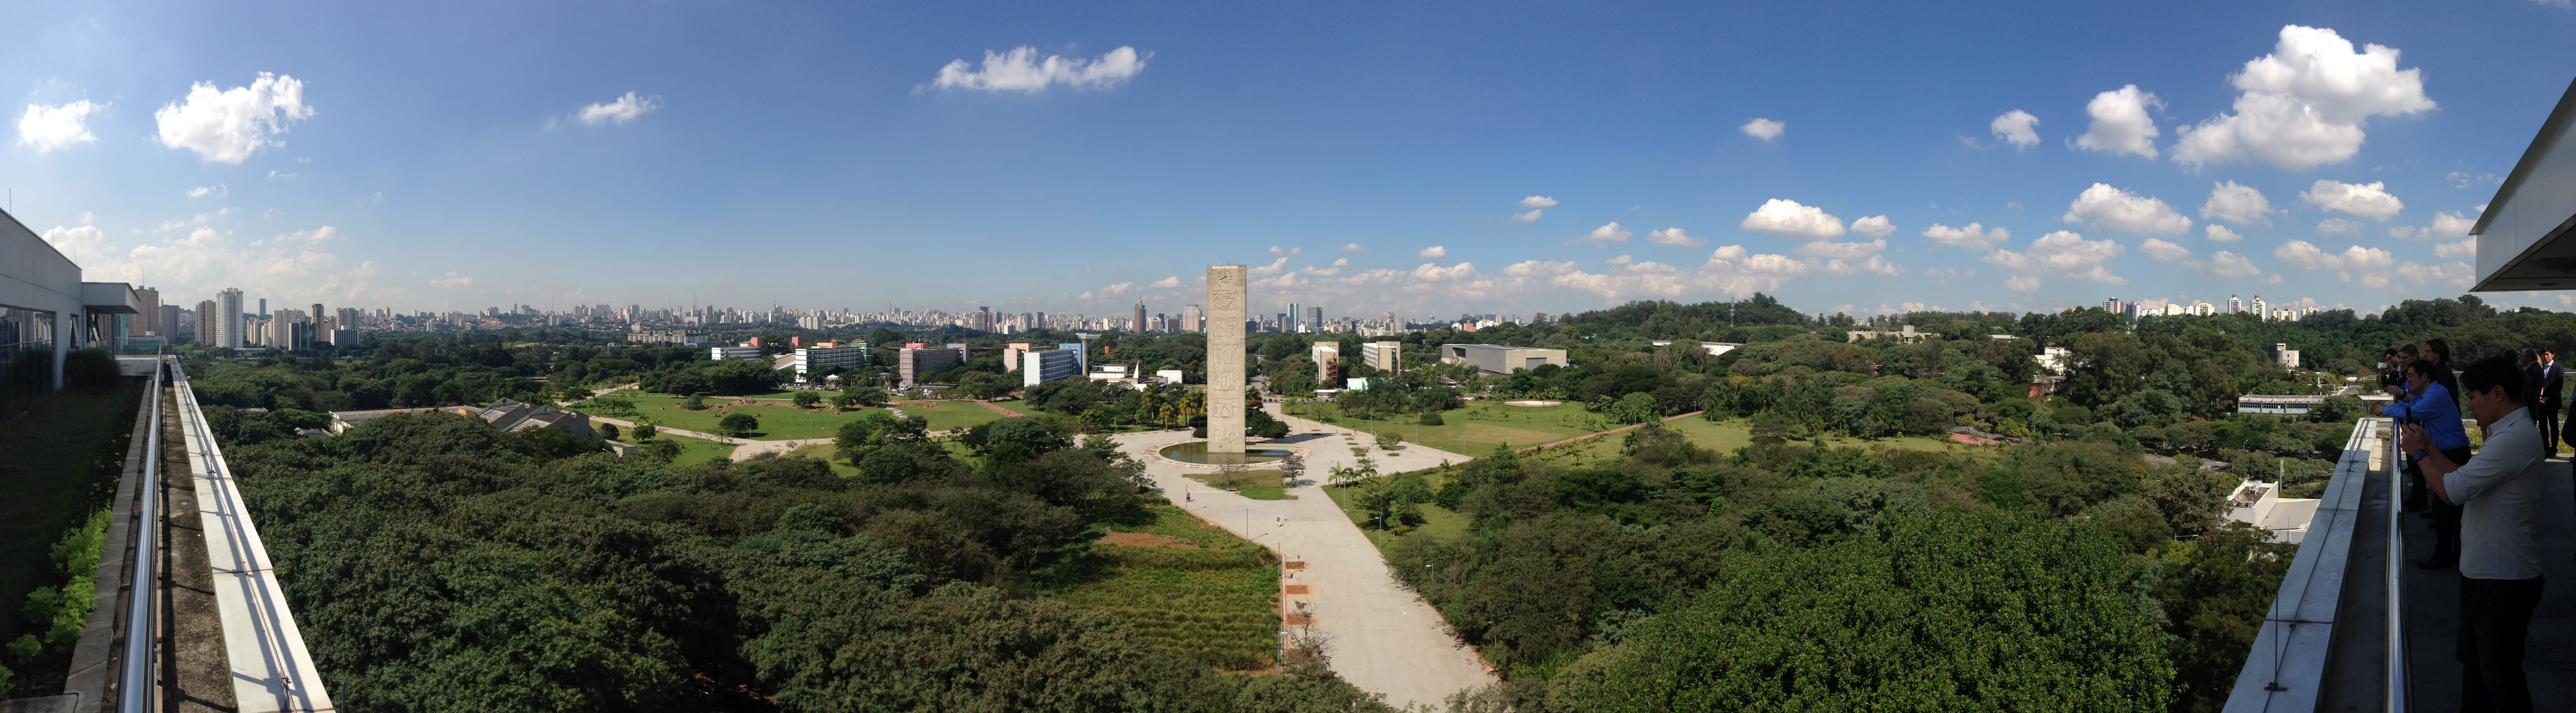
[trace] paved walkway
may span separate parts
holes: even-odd
[[[1113,437],[1147,464],[1147,472],[1173,501],[1209,522],[1279,551],[1286,561],[1305,563],[1305,569],[1286,571],[1283,585],[1306,585],[1309,594],[1283,596],[1283,607],[1292,612],[1298,602],[1307,603],[1314,630],[1326,641],[1334,671],[1363,690],[1386,695],[1388,704],[1441,706],[1448,695],[1496,681],[1479,657],[1452,634],[1436,610],[1392,578],[1380,552],[1318,485],[1334,466],[1356,462],[1349,448],[1372,442],[1367,434],[1293,417],[1279,416],[1294,429],[1290,436],[1255,444],[1301,448],[1307,452],[1307,476],[1288,491],[1292,500],[1255,500],[1206,487],[1181,475],[1189,469],[1211,472],[1211,466],[1188,466],[1150,455],[1165,445],[1195,440],[1184,430],[1121,434]],[[1409,443],[1393,455],[1372,446],[1368,451],[1384,474],[1465,462],[1468,457]]]

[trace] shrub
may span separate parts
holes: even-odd
[[[1440,426],[1446,424],[1440,413],[1436,411],[1426,411],[1419,417],[1419,424],[1425,426]]]
[[[726,416],[719,421],[719,428],[728,435],[740,437],[749,436],[759,428],[759,423],[757,417],[744,413],[735,413]]]
[[[800,391],[792,397],[792,401],[798,408],[810,408],[821,402],[823,397],[818,393],[811,391]]]

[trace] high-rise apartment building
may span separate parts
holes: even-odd
[[[183,311],[179,306],[170,304],[163,304],[156,310],[157,314],[154,324],[163,330],[159,335],[168,338],[166,342],[176,344],[175,338],[181,327],[181,315]]]
[[[2105,312],[2117,314],[2122,311],[2121,307],[2122,303],[2120,299],[2115,297],[2106,300],[2102,308]]]
[[[1321,307],[1307,307],[1304,316],[1303,332],[1318,333],[1323,331],[1323,319]]]
[[[1196,304],[1186,304],[1182,311],[1180,331],[1202,333],[1206,331],[1204,314],[1200,305]]]
[[[243,294],[238,288],[227,288],[219,293],[216,302],[217,314],[216,323],[216,334],[213,344],[219,348],[230,349],[242,348],[247,335],[244,330]]]
[[[1286,314],[1280,315],[1279,329],[1283,332],[1299,332],[1304,331],[1300,322],[1304,313],[1300,309],[1298,303],[1289,303]]]
[[[2255,295],[2250,302],[2250,309],[2255,315],[2258,320],[2270,321],[2270,314],[2267,303],[2259,295]]]
[[[2243,301],[2237,295],[2231,295],[2227,301],[2224,314],[2235,314],[2243,312],[2245,308]]]
[[[1142,333],[1147,330],[1146,313],[1146,308],[1141,299],[1133,306],[1133,319],[1130,323],[1132,332]]]
[[[129,329],[134,333],[166,336],[173,328],[162,324],[160,320],[162,314],[159,291],[155,288],[137,286],[132,290],[138,301],[138,312],[133,318]]]
[[[219,303],[213,300],[205,300],[198,303],[195,314],[194,341],[202,345],[212,345],[220,343],[221,330],[219,317],[222,313]]]

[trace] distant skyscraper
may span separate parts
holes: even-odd
[[[1322,311],[1320,307],[1307,307],[1305,314],[1305,332],[1321,332],[1323,328],[1323,322]]]
[[[264,318],[272,316],[266,304],[267,298],[259,298],[257,301],[258,310],[257,315]]]
[[[2225,314],[2236,314],[2244,311],[2244,302],[2238,297],[2232,294],[2226,303]]]
[[[1181,331],[1199,333],[1206,332],[1206,327],[1203,310],[1199,304],[1189,304],[1184,306],[1182,313]]]
[[[212,345],[218,342],[220,330],[218,318],[222,311],[216,300],[207,300],[199,302],[196,310],[193,340],[200,345]]]
[[[1289,303],[1287,313],[1280,315],[1281,323],[1278,328],[1283,332],[1296,332],[1303,331],[1301,322],[1303,314],[1297,303]]]
[[[216,333],[213,344],[219,348],[233,349],[242,347],[245,339],[243,303],[243,294],[238,288],[227,288],[219,293],[217,300]]]
[[[2121,300],[2115,297],[2106,300],[2103,306],[2103,311],[2115,314],[2121,312]]]
[[[1141,333],[1147,330],[1146,308],[1141,299],[1133,307],[1133,320],[1130,324],[1133,332]]]

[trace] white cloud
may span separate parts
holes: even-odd
[[[2275,251],[2274,256],[2288,266],[2306,271],[2353,271],[2387,267],[2393,264],[2393,255],[2389,251],[2353,245],[2340,255],[2326,253],[2313,244],[2299,240],[2291,240]]]
[[[1423,249],[1417,253],[1417,258],[1428,258],[1432,259],[1445,258],[1447,253],[1445,247],[1436,245]]]
[[[1354,242],[1341,247],[1340,249],[1346,251],[1366,251],[1366,248]]]
[[[1651,231],[1648,237],[1648,241],[1656,244],[1686,247],[1696,247],[1704,244],[1703,240],[1685,235],[1683,229],[1676,227],[1671,227],[1666,229]]]
[[[2004,286],[2009,292],[2024,293],[2035,292],[2042,284],[2040,278],[2034,275],[2021,275],[2006,280]]]
[[[166,146],[194,151],[204,160],[239,164],[262,147],[280,145],[269,140],[269,134],[284,133],[293,122],[312,116],[315,110],[302,102],[303,83],[291,77],[262,72],[249,86],[220,91],[213,83],[194,83],[183,103],[172,103],[155,112],[160,142]]]
[[[1894,232],[1897,227],[1884,215],[1860,218],[1853,221],[1850,226],[1851,231],[1872,237],[1884,237]]]
[[[1822,269],[1829,273],[1839,275],[1849,275],[1863,273],[1877,274],[1888,277],[1897,277],[1903,273],[1903,269],[1887,261],[1883,255],[1872,255],[1863,260],[1855,261],[1847,261],[1843,259],[1833,259],[1826,262]]]
[[[1785,130],[1785,123],[1764,118],[1755,118],[1742,125],[1739,129],[1747,135],[1769,141],[1783,134]]]
[[[1302,248],[1282,248],[1278,246],[1273,246],[1268,249],[1269,254],[1276,256],[1294,256],[1302,253]]]
[[[1510,214],[1510,221],[1523,223],[1533,222],[1542,216],[1543,211],[1538,209],[1534,209],[1526,212]]]
[[[2310,189],[2300,194],[2302,201],[2321,208],[2384,221],[2404,209],[2402,201],[2386,191],[2384,182],[2374,182],[2367,184],[2348,184],[2332,180],[2317,180]]]
[[[2191,255],[2191,251],[2178,244],[2154,238],[2147,238],[2140,247],[2141,252],[2158,261],[2169,262],[2182,259]]]
[[[1504,274],[1522,281],[1575,289],[1599,295],[1612,304],[1636,296],[1678,297],[1687,294],[1715,292],[1738,298],[1748,297],[1756,291],[1774,291],[1787,282],[1814,272],[1819,266],[1812,260],[1803,260],[1776,254],[1752,254],[1741,246],[1718,247],[1706,262],[1690,270],[1659,262],[1638,262],[1625,255],[1607,261],[1611,268],[1601,275],[1578,270],[1573,263],[1527,262],[1508,267]]]
[[[1274,260],[1271,264],[1264,266],[1252,267],[1247,270],[1248,274],[1259,276],[1279,275],[1285,270],[1285,266],[1290,258],[1283,255]],[[1279,254],[1277,248],[1273,248],[1273,255]]]
[[[1803,244],[1794,250],[1798,254],[1824,258],[1854,259],[1875,255],[1884,251],[1887,247],[1886,240],[1880,239],[1866,243],[1852,242],[1815,241]]]
[[[82,211],[78,216],[79,221],[84,224],[90,224],[94,222],[94,214],[88,211]]]
[[[2067,277],[2121,285],[2129,284],[2126,279],[2109,273],[2105,262],[2125,252],[2123,245],[2111,240],[2087,240],[2074,231],[2053,231],[2035,240],[2026,253],[1997,249],[1980,258],[1984,262],[1996,265],[2031,278],[2027,283],[2034,290],[2039,283],[2035,276],[2039,273],[2051,273]]]
[[[2474,229],[2478,218],[2451,212],[2437,212],[2432,222],[2431,229],[2435,237],[2452,237],[2468,235],[2470,230]],[[2477,208],[2481,214],[2485,206],[2481,205]]]
[[[1132,280],[1128,282],[1116,283],[1108,285],[1099,291],[1103,296],[1116,295],[1122,295],[1132,290],[1135,284]]]
[[[2206,239],[2216,242],[2231,242],[2243,240],[2244,236],[2224,226],[2214,223],[2206,224],[2204,230]]]
[[[75,264],[84,265],[101,264],[111,258],[104,231],[94,226],[85,225],[76,227],[57,226],[44,232],[43,239]]]
[[[1177,276],[1175,275],[1154,282],[1149,284],[1149,287],[1157,289],[1168,289],[1177,288],[1181,283]]]
[[[1537,208],[1553,207],[1560,202],[1548,196],[1531,195],[1522,199],[1518,202],[1522,207]]]
[[[1590,232],[1583,236],[1570,240],[1566,244],[1571,245],[1575,242],[1589,241],[1597,247],[1606,247],[1612,243],[1624,243],[1633,233],[1623,227],[1617,222],[1613,221]]]
[[[2225,113],[2180,130],[2172,159],[2185,164],[2238,163],[2259,160],[2289,171],[2342,162],[2357,154],[2366,137],[2363,126],[2369,116],[2412,114],[2437,107],[2424,93],[2420,69],[2397,69],[2399,50],[2371,43],[2356,53],[2352,43],[2330,29],[2289,25],[2281,29],[2274,53],[2248,62],[2231,81],[2242,92],[2234,102],[2234,114]]]
[[[2423,265],[2411,262],[2405,262],[2396,267],[2397,274],[2418,285],[2435,282],[2462,288],[2470,287],[2474,283],[2475,269],[2467,263],[2456,262],[2449,265]]]
[[[639,97],[636,92],[629,91],[621,97],[606,103],[596,103],[585,106],[578,114],[578,118],[586,124],[596,126],[609,123],[624,124],[661,107],[660,97]]]
[[[2493,174],[2472,174],[2462,171],[2453,171],[2446,175],[2446,180],[2459,189],[2467,189],[2488,184],[2501,184],[2502,178]]]
[[[1975,251],[1987,251],[2010,240],[2009,231],[2001,226],[1986,230],[1978,223],[1971,223],[1963,228],[1952,228],[1938,223],[1920,233],[1937,245]]]
[[[96,142],[96,136],[86,128],[86,120],[91,113],[104,109],[103,105],[81,100],[55,106],[29,104],[17,123],[19,135],[17,145],[29,146],[41,153],[82,143]]]
[[[2185,266],[2198,271],[2206,271],[2221,277],[2230,278],[2240,278],[2260,274],[2263,270],[2253,264],[2248,257],[2228,251],[2219,251],[2212,254],[2211,259],[2206,262],[2196,260],[2184,261]]]
[[[2164,103],[2152,93],[2142,92],[2133,83],[2118,90],[2101,92],[2088,103],[2086,109],[2092,120],[2089,130],[2075,140],[2077,146],[2118,156],[2131,154],[2152,158],[2159,155],[2153,140],[2161,134],[2147,111],[2148,106],[2163,107]]]
[[[2159,199],[2140,195],[2101,183],[2095,183],[2070,204],[2069,211],[2060,218],[2063,222],[2092,225],[2117,231],[2141,233],[2178,234],[2186,232],[2193,222]]]
[[[1132,79],[1145,67],[1145,60],[1150,54],[1141,54],[1132,47],[1123,46],[1089,60],[1052,55],[1039,59],[1035,48],[1023,46],[1001,54],[986,51],[980,70],[973,70],[965,60],[955,60],[942,67],[931,86],[938,88],[995,91],[1011,90],[1038,92],[1058,83],[1080,90],[1107,89]]]
[[[2230,181],[2215,184],[2211,194],[2200,210],[2200,216],[2205,219],[2223,220],[2240,225],[2272,225],[2270,215],[2273,209],[2267,198],[2257,189]]]
[[[2471,236],[2454,243],[2437,243],[2434,248],[2435,257],[2444,258],[2475,257],[2477,237]]]
[[[458,272],[449,271],[444,278],[431,280],[429,284],[434,287],[447,288],[469,286],[474,283],[474,278],[470,277],[460,276]]]
[[[2315,228],[2315,233],[2319,235],[2358,235],[2361,231],[2363,224],[2356,221],[2341,219],[2326,219],[2320,221]]]
[[[1846,232],[1841,220],[1816,207],[1802,205],[1794,200],[1776,199],[1768,200],[1741,223],[1740,227],[1747,230],[1767,232],[1798,238],[1819,239],[1839,237]]]
[[[2035,145],[2040,141],[2035,132],[2035,127],[2039,122],[2037,118],[2028,112],[2016,109],[1998,116],[1990,122],[1990,129],[1997,138],[2014,146],[2018,149]]]

